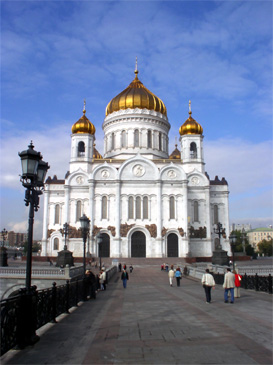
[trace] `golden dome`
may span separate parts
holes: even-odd
[[[146,88],[138,78],[138,71],[136,68],[135,73],[135,78],[128,87],[115,97],[109,102],[106,108],[106,116],[116,111],[128,109],[128,108],[133,109],[135,108],[153,110],[159,112],[167,116],[167,111],[165,105],[161,99],[156,96],[150,91]]]
[[[102,159],[102,157],[100,153],[99,153],[95,147],[95,143],[93,146],[93,158],[96,159]]]
[[[174,150],[169,157],[169,159],[181,159],[181,152],[177,149],[177,145],[176,143],[175,148]]]
[[[198,134],[202,135],[203,131],[203,129],[201,125],[194,119],[191,116],[192,112],[191,111],[191,101],[189,101],[189,117],[181,127],[180,126],[179,132],[182,137],[182,135],[193,134]]]
[[[85,115],[86,112],[85,107],[85,100],[84,103],[83,115],[72,127],[72,132],[73,134],[80,133],[85,133],[94,135],[95,133],[95,127]]]

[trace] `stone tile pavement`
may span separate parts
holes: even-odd
[[[145,266],[137,265],[130,276],[127,289],[123,289],[119,273],[112,279],[105,292],[99,292],[97,299],[83,303],[77,308],[73,308],[70,314],[59,317],[57,324],[48,324],[37,332],[40,336],[40,341],[34,346],[27,347],[23,350],[11,350],[1,358],[1,364],[272,364],[272,295],[251,291],[241,290],[241,298],[235,300],[235,304],[224,304],[223,289],[220,285],[212,293],[212,304],[206,304],[204,291],[199,281],[191,278],[182,278],[181,287],[169,287],[167,273],[160,270],[159,266]]]

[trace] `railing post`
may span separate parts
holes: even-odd
[[[70,304],[69,306],[70,302],[69,304],[70,298],[70,284],[69,280],[66,280],[66,313],[70,313],[69,310]]]
[[[269,294],[272,294],[272,278],[271,274],[269,274],[268,279],[268,290]]]
[[[255,290],[258,291],[259,291],[259,278],[257,272],[255,275]]]
[[[53,282],[52,287],[52,301],[51,316],[52,320],[50,321],[53,323],[57,323],[56,319],[56,315],[57,311],[56,312],[57,300],[57,293],[56,282]]]

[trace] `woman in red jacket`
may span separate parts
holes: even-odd
[[[233,272],[235,275],[235,285],[234,296],[235,298],[239,298],[240,296],[240,289],[242,276],[237,273],[235,269]]]

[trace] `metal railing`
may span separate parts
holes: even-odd
[[[1,301],[1,356],[14,347],[23,348],[28,345],[34,344],[40,339],[36,334],[37,329],[50,322],[56,322],[56,318],[63,313],[69,313],[69,309],[78,305],[79,302],[91,299],[96,299],[97,283],[95,277],[89,278],[86,277],[80,280],[71,281],[67,280],[65,285],[57,286],[55,281],[50,289],[37,290],[36,286],[31,287],[31,291],[27,292],[25,288],[20,290],[19,294],[15,296]],[[108,280],[114,275],[117,269],[112,267],[107,270]]]

